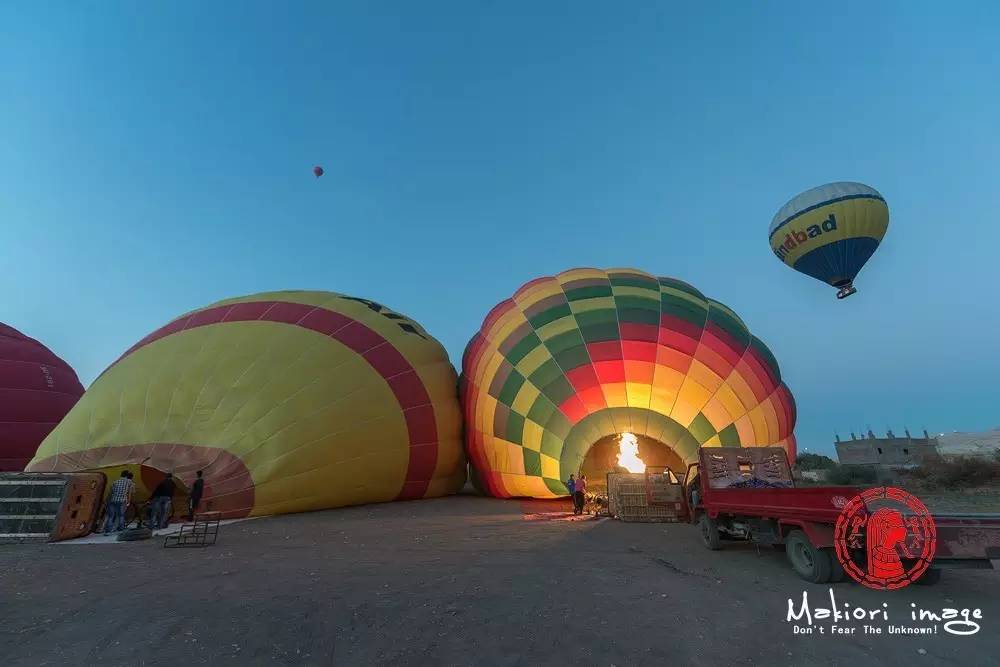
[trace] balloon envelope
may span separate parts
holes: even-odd
[[[465,350],[461,385],[467,449],[477,485],[494,496],[554,497],[567,494],[563,480],[580,471],[582,462],[609,437],[626,432],[673,451],[679,468],[695,460],[699,446],[740,447],[782,445],[795,460],[795,406],[771,352],[755,337],[733,311],[684,282],[631,269],[604,270],[583,268],[531,281],[491,311]]]
[[[849,289],[855,277],[878,247],[887,230],[889,215],[887,204],[878,191],[861,183],[839,182],[825,185],[803,192],[785,204],[773,218],[769,230],[769,240],[772,251],[783,263],[800,272],[839,288]]]
[[[0,471],[21,471],[34,455],[39,445],[80,398],[84,390],[76,374],[68,364],[39,342],[0,322]]]
[[[32,471],[114,470],[124,466],[142,466],[173,475],[189,489],[199,469],[205,472],[204,510],[220,511],[227,517],[295,512],[365,503],[439,496],[454,492],[464,484],[465,470],[455,372],[443,347],[413,321],[374,302],[328,292],[290,291],[258,294],[219,302],[179,317],[137,343],[99,377],[77,405],[43,443],[28,468]]]
[[[316,166],[313,168],[313,172],[315,176],[315,177],[319,178],[320,177],[325,173],[323,168],[320,166]]]

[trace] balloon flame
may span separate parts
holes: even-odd
[[[626,432],[622,434],[619,442],[618,465],[623,467],[631,473],[644,473],[647,465],[638,457],[638,440],[634,434]]]

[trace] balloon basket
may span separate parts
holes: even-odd
[[[843,299],[849,297],[858,291],[850,284],[840,289],[837,293],[837,299]]]

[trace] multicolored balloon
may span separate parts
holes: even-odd
[[[796,270],[838,288],[837,297],[841,299],[856,293],[852,283],[859,272],[878,247],[887,230],[889,218],[888,207],[883,197],[874,189],[861,183],[837,182],[811,189],[797,196],[785,204],[774,217],[769,228],[769,240],[772,251],[782,262]]]
[[[579,268],[529,282],[489,313],[464,353],[461,386],[466,425],[466,448],[478,486],[496,497],[553,497],[567,494],[563,481],[576,472],[593,445],[614,434],[630,433],[664,444],[686,462],[694,462],[699,446],[783,446],[794,460],[795,405],[772,354],[729,308],[704,296],[695,288],[674,278],[658,277],[636,270]]]
[[[76,374],[70,366],[41,343],[0,322],[0,472],[23,470],[45,438],[78,401],[84,390]]]
[[[201,469],[205,480],[204,509],[220,511],[227,517],[289,513],[365,503],[439,496],[455,492],[464,484],[466,474],[455,372],[443,347],[415,322],[372,301],[327,292],[291,291],[258,294],[222,301],[176,319],[134,345],[95,381],[83,398],[43,443],[28,469],[35,471],[109,470],[132,465],[170,472],[188,487]]]

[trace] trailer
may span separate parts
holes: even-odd
[[[814,583],[842,581],[846,575],[834,551],[834,529],[838,516],[850,500],[864,490],[848,486],[795,487],[786,452],[779,447],[722,448],[704,447],[699,450],[698,461],[689,465],[685,479],[686,516],[690,522],[698,526],[704,546],[712,550],[720,549],[724,539],[746,540],[785,551],[790,563],[801,578]],[[930,584],[938,581],[942,568],[1000,568],[1000,515],[966,515],[932,514],[937,530],[937,549],[931,566],[917,583]],[[854,556],[863,561],[863,549]]]

